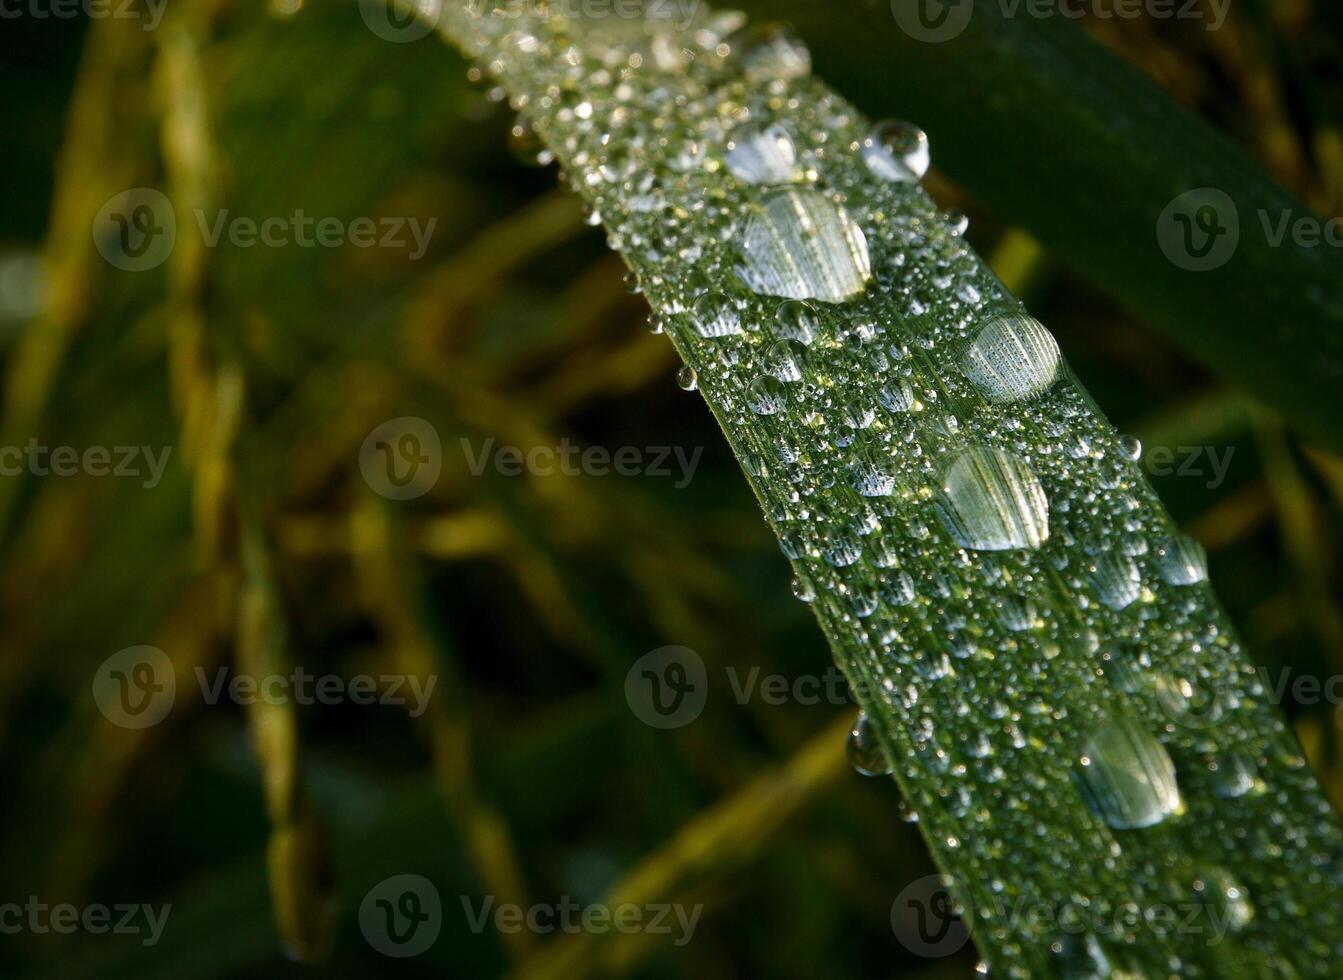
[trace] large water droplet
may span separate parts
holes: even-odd
[[[972,550],[993,551],[1040,547],[1049,537],[1048,502],[1034,470],[1023,460],[1006,452],[976,447],[959,454],[945,470],[938,489],[937,510],[948,531],[959,544]]]
[[[983,327],[961,361],[961,369],[981,393],[992,402],[1003,403],[1032,397],[1046,391],[1056,379],[1060,362],[1059,348],[1052,334],[1037,320],[1023,313],[1009,313],[994,318]]]
[[[1167,816],[1180,810],[1182,803],[1172,760],[1162,744],[1130,719],[1122,718],[1106,724],[1086,742],[1079,761],[1080,783],[1085,797],[1095,812],[1110,826],[1119,829],[1143,828],[1159,823]]]
[[[890,774],[891,768],[876,736],[875,729],[866,713],[860,713],[847,739],[847,756],[854,769],[859,773],[866,776],[881,776]]]
[[[726,164],[731,173],[743,182],[756,185],[771,184],[788,184],[797,177],[797,160],[795,144],[789,132],[781,125],[762,126],[747,124],[734,129],[727,145]]]
[[[733,300],[722,292],[707,292],[698,296],[693,305],[693,327],[700,336],[709,339],[715,339],[737,334],[742,331],[740,316]]]
[[[1130,556],[1117,552],[1111,552],[1100,556],[1089,568],[1091,580],[1102,603],[1115,611],[1124,610],[1140,597],[1142,585],[1140,570]]]
[[[743,259],[739,272],[748,286],[759,293],[799,300],[811,299],[838,303],[863,293],[872,274],[866,236],[843,208],[818,191],[807,189],[788,189],[775,192],[747,220],[741,236]]]
[[[862,142],[861,155],[869,170],[877,176],[888,181],[915,183],[922,179],[930,165],[930,154],[927,136],[919,127],[905,121],[891,120],[876,124]]]
[[[793,340],[809,347],[816,339],[820,329],[819,319],[815,308],[804,302],[793,300],[780,304],[774,325],[774,331],[780,339]]]
[[[768,375],[762,375],[751,384],[747,392],[746,403],[755,414],[765,416],[778,414],[784,410],[787,404],[787,393],[783,383],[776,378]]]
[[[1202,545],[1187,535],[1179,534],[1159,545],[1156,552],[1156,561],[1158,572],[1167,583],[1176,586],[1184,586],[1196,584],[1205,580],[1208,574],[1206,552]]]
[[[803,77],[811,73],[811,55],[804,43],[785,24],[766,23],[758,25],[749,25],[731,34],[728,39],[729,48],[736,54],[746,77],[756,81],[785,80]]]

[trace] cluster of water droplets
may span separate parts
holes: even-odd
[[[1171,955],[1157,972],[1210,977],[1238,964],[1285,973],[1343,949],[1276,949],[1255,925],[1299,914],[1325,936],[1340,917],[1343,845],[1318,788],[1247,664],[1207,585],[1207,555],[1171,523],[1139,470],[1140,444],[1113,431],[1068,373],[1052,334],[1013,300],[964,242],[965,216],[940,212],[919,185],[931,162],[927,135],[907,122],[869,123],[811,76],[808,50],[783,27],[750,27],[740,14],[703,11],[686,27],[619,20],[575,24],[543,4],[497,17],[488,6],[448,15],[444,30],[482,60],[478,72],[506,79],[522,137],[538,133],[630,265],[664,332],[687,360],[679,385],[701,391],[727,432],[796,571],[794,594],[814,607],[866,709],[849,738],[853,766],[868,775],[898,771],[917,795],[906,806],[962,883],[993,963],[1013,977],[1048,968],[1066,975],[1144,975],[1143,942],[1166,927],[1145,922],[1058,936],[1040,922],[999,914],[1014,901],[1059,903],[1079,896],[1048,893],[1047,882],[1066,882],[1094,897],[1132,894],[1140,906],[1201,900],[1225,910],[1235,944]],[[1312,889],[1333,899],[1302,910],[1288,896]],[[1177,863],[1182,852],[1218,857],[1194,872]],[[1016,881],[1002,880],[1007,865],[1023,868]]]

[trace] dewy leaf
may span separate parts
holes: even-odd
[[[1331,224],[1281,187],[1234,143],[1089,35],[1062,7],[1023,0],[740,0],[746,11],[791,20],[814,47],[819,71],[869,113],[913,116],[927,126],[940,168],[1004,219],[1027,229],[1056,256],[1218,373],[1280,413],[1305,435],[1343,452],[1343,249],[1322,244],[1305,248],[1279,232],[1300,222],[1321,230]],[[1254,35],[1255,4],[1179,3],[1180,19],[1204,18],[1206,27]]]
[[[655,314],[726,433],[865,712],[856,758],[871,772],[878,746],[909,800],[991,971],[1006,976],[1212,976],[1321,975],[1343,951],[1343,834],[1293,739],[1253,671],[1201,572],[1198,549],[1182,540],[1122,441],[1069,373],[1045,327],[1030,319],[963,241],[964,218],[941,214],[917,183],[922,142],[908,126],[875,128],[810,74],[807,50],[779,29],[743,30],[740,16],[701,12],[685,25],[654,17],[569,20],[552,6],[518,2],[451,6],[439,27],[496,76],[556,156],[637,275]],[[742,168],[728,161],[733,132],[745,124],[788,130],[790,166]]]

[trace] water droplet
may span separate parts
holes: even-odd
[[[1187,535],[1179,534],[1161,543],[1156,550],[1156,563],[1159,574],[1169,584],[1176,586],[1188,586],[1204,581],[1208,575],[1206,551],[1200,543]]]
[[[875,777],[891,774],[891,768],[875,732],[875,728],[866,713],[860,713],[848,737],[846,746],[848,759],[855,770],[862,775]]]
[[[1192,887],[1196,900],[1208,907],[1208,918],[1210,922],[1224,924],[1232,933],[1241,931],[1254,917],[1254,907],[1250,900],[1248,889],[1237,881],[1231,873],[1222,867],[1206,869],[1193,880]]]
[[[1214,793],[1221,798],[1232,799],[1244,796],[1257,788],[1257,767],[1253,759],[1247,755],[1237,752],[1229,752],[1215,755],[1208,764],[1209,774]]]
[[[1060,362],[1060,351],[1052,334],[1037,320],[1023,313],[1016,312],[995,317],[982,328],[961,361],[961,370],[986,398],[995,403],[1005,403],[1033,397],[1047,390],[1056,380]]]
[[[1152,826],[1181,809],[1182,803],[1173,763],[1163,744],[1130,719],[1124,718],[1108,722],[1086,742],[1079,761],[1080,785],[1090,806],[1108,825],[1117,829],[1130,829]]]
[[[698,386],[697,374],[693,368],[689,365],[685,365],[678,371],[677,378],[677,383],[684,391],[694,391]]]
[[[912,407],[914,400],[914,391],[909,382],[903,379],[892,379],[877,389],[876,396],[879,404],[888,411],[897,414],[906,412]]]
[[[926,174],[931,162],[928,138],[920,128],[910,123],[898,120],[877,123],[862,141],[861,155],[869,170],[877,176],[885,180],[906,183],[917,183]]]
[[[781,303],[776,314],[775,332],[780,339],[793,340],[809,347],[816,339],[819,332],[819,319],[815,308],[804,302],[793,300]]]
[[[845,209],[818,191],[807,189],[789,189],[774,192],[747,220],[741,235],[743,259],[740,274],[750,288],[760,293],[798,300],[812,299],[838,303],[863,293],[872,274],[866,238],[860,227],[850,219]]]
[[[1040,547],[1049,537],[1048,502],[1034,470],[1023,460],[1006,452],[976,447],[958,454],[945,470],[938,489],[937,511],[948,531],[959,544],[972,550],[993,551]]]
[[[1140,597],[1142,585],[1140,570],[1130,556],[1116,552],[1109,552],[1099,557],[1089,568],[1091,580],[1102,603],[1115,611],[1124,610]]]
[[[885,577],[881,584],[881,595],[890,604],[894,606],[901,606],[906,605],[913,601],[916,595],[915,584],[912,578],[908,573],[902,571],[894,575]]]
[[[792,579],[791,587],[794,597],[805,603],[809,603],[815,600],[815,592],[809,583],[800,577],[796,576]]]
[[[772,346],[764,361],[767,372],[781,381],[787,383],[794,383],[802,381],[810,364],[811,356],[807,348],[797,340],[782,340]]]
[[[1142,458],[1143,446],[1141,440],[1135,436],[1126,434],[1119,437],[1119,444],[1120,450],[1124,457],[1132,462],[1137,462]]]
[[[787,404],[787,393],[783,383],[776,378],[768,375],[762,375],[751,384],[747,392],[746,399],[747,405],[755,414],[764,416],[775,415],[783,411]]]
[[[850,466],[851,484],[861,496],[873,498],[890,496],[894,492],[896,483],[896,470],[893,462],[882,452],[874,450],[860,454]]]
[[[752,185],[788,184],[797,178],[797,156],[794,142],[788,131],[781,125],[762,126],[747,124],[734,129],[727,145],[726,161],[729,171],[741,181]]]
[[[715,339],[737,334],[742,332],[740,316],[732,299],[726,294],[719,292],[707,292],[700,295],[693,303],[693,320],[694,328],[699,335],[707,339]]]
[[[811,55],[804,43],[785,25],[773,23],[746,26],[730,35],[726,42],[735,54],[746,76],[755,81],[788,80],[807,76],[811,71]]]

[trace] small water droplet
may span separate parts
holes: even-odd
[[[870,171],[884,180],[906,183],[916,183],[923,178],[929,168],[931,160],[927,135],[920,128],[910,123],[898,120],[877,123],[862,141],[861,156]]]
[[[1181,809],[1182,803],[1173,763],[1163,744],[1128,717],[1108,722],[1087,740],[1079,760],[1080,784],[1090,806],[1109,825],[1117,829],[1131,829],[1152,826]]]
[[[959,544],[972,550],[993,551],[1040,547],[1049,537],[1048,502],[1034,470],[1023,459],[1002,451],[977,447],[961,452],[946,468],[938,487],[937,511],[948,531]]]
[[[771,193],[760,209],[751,214],[741,232],[743,263],[738,271],[749,287],[762,294],[800,300],[811,299],[838,303],[864,293],[872,273],[866,238],[861,228],[851,220],[844,208],[816,190],[792,188]]]
[[[810,584],[805,580],[795,575],[792,580],[791,587],[793,595],[799,600],[805,603],[811,603],[815,598],[815,593]]]
[[[1196,901],[1207,906],[1209,922],[1224,924],[1232,933],[1241,931],[1254,917],[1254,907],[1250,900],[1248,889],[1243,885],[1225,868],[1215,867],[1201,872],[1193,881],[1192,886]]]
[[[1056,380],[1060,362],[1060,351],[1052,334],[1037,320],[1018,311],[995,317],[982,328],[960,362],[962,371],[981,393],[992,402],[1005,403],[1033,397],[1047,390]]]
[[[1137,462],[1142,458],[1143,446],[1141,440],[1135,436],[1126,434],[1119,437],[1119,444],[1120,450],[1124,457],[1132,462]]]
[[[685,365],[678,371],[677,378],[677,383],[684,391],[693,391],[697,389],[698,385],[697,375],[694,369],[689,365]]]
[[[891,768],[875,732],[875,728],[866,713],[861,712],[849,734],[846,747],[848,759],[855,770],[862,775],[874,777],[890,775]]]

